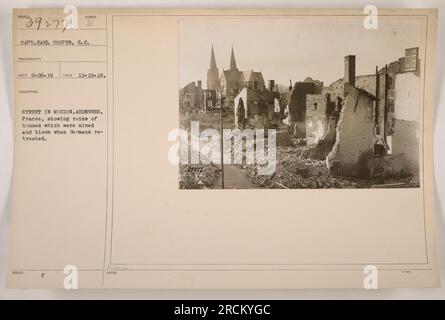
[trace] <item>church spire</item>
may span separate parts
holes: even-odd
[[[216,62],[215,58],[213,45],[212,44],[211,52],[210,67],[210,69],[217,69]]]
[[[234,52],[233,47],[233,45],[231,51],[230,66],[230,70],[238,70],[236,64]]]
[[[216,90],[218,89],[220,84],[219,81],[219,72],[217,67],[215,58],[213,45],[212,44],[210,63],[210,67],[207,72],[207,89],[212,90]]]

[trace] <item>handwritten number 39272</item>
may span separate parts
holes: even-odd
[[[70,22],[65,19],[45,19],[41,17],[38,17],[34,19],[30,17],[26,17],[27,21],[25,25],[26,28],[35,28],[35,30],[40,30],[44,28],[47,29],[53,29],[55,30],[60,29],[63,33],[66,29]]]

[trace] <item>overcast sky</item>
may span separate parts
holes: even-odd
[[[286,86],[291,78],[293,82],[304,80],[308,76],[321,81],[327,85],[343,76],[344,56],[352,54],[357,56],[357,75],[374,73],[376,64],[380,67],[403,56],[405,47],[421,47],[423,42],[422,29],[422,20],[418,17],[379,17],[377,30],[366,30],[363,26],[363,17],[297,17],[274,19],[217,19],[197,18],[181,20],[179,24],[179,74],[181,87],[192,81],[202,80],[204,88],[206,84],[207,71],[209,67],[211,46],[214,46],[217,66],[220,72],[229,68],[230,58],[230,50],[233,44],[238,69],[261,71],[265,80],[273,79]],[[420,58],[424,54],[421,49]]]

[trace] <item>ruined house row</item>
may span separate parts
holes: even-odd
[[[302,81],[291,85],[284,103],[282,97],[271,79],[267,90],[244,87],[234,98],[235,123],[238,127],[267,128],[280,128],[284,122],[289,126],[294,137],[307,139],[308,147],[305,151],[306,156],[325,161],[330,172],[335,175],[355,178],[376,179],[391,177],[419,176],[419,146],[420,80],[419,48],[410,48],[405,50],[405,55],[379,69],[376,65],[375,74],[356,76],[356,57],[352,55],[346,56],[344,62],[344,76],[326,87],[320,82],[309,77]],[[242,115],[238,114],[242,103]]]
[[[405,56],[381,68],[376,67],[376,74],[356,76],[356,56],[346,56],[344,64],[344,76],[327,87],[316,85],[311,86],[301,83],[296,83],[290,94],[289,105],[296,136],[305,137],[312,146],[308,152],[311,157],[325,160],[332,174],[360,178],[375,178],[413,176],[419,176],[419,127],[420,101],[420,77],[419,48],[405,49]],[[301,91],[297,95],[294,91]]]
[[[269,80],[267,88],[260,73],[252,71],[239,71],[236,64],[233,48],[231,53],[230,68],[219,75],[212,46],[210,66],[207,75],[207,89],[203,89],[200,81],[191,83],[180,90],[180,104],[182,108],[187,107],[197,108],[203,111],[216,107],[217,103],[223,103],[231,107],[234,113],[235,126],[257,128],[281,128],[285,123],[296,138],[305,138],[309,145],[306,156],[325,161],[332,174],[340,176],[363,178],[377,178],[381,177],[419,175],[419,125],[420,103],[420,75],[419,48],[407,48],[403,57],[379,69],[376,65],[375,74],[356,76],[356,57],[352,55],[346,56],[344,62],[344,77],[325,87],[321,82],[308,77],[304,81],[291,84],[287,93],[280,93],[273,80]]]

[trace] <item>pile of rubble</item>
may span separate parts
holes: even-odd
[[[298,148],[292,147],[279,147],[277,150],[277,162],[275,174],[269,176],[263,175],[257,175],[257,165],[241,165],[253,184],[260,188],[271,188],[292,189],[307,188],[311,189],[324,188],[359,188],[370,187],[372,183],[367,181],[336,177],[330,175],[325,163],[326,161],[310,159],[300,156]]]
[[[308,144],[306,139],[302,138],[292,140],[293,145],[297,148],[296,153],[299,157],[304,158],[308,158],[320,160],[324,160],[332,149],[335,142],[331,140],[325,139],[320,139],[317,143],[313,144]]]
[[[211,188],[215,182],[219,175],[220,169],[214,165],[180,165],[179,170],[180,171],[179,184],[180,189],[204,189]]]

